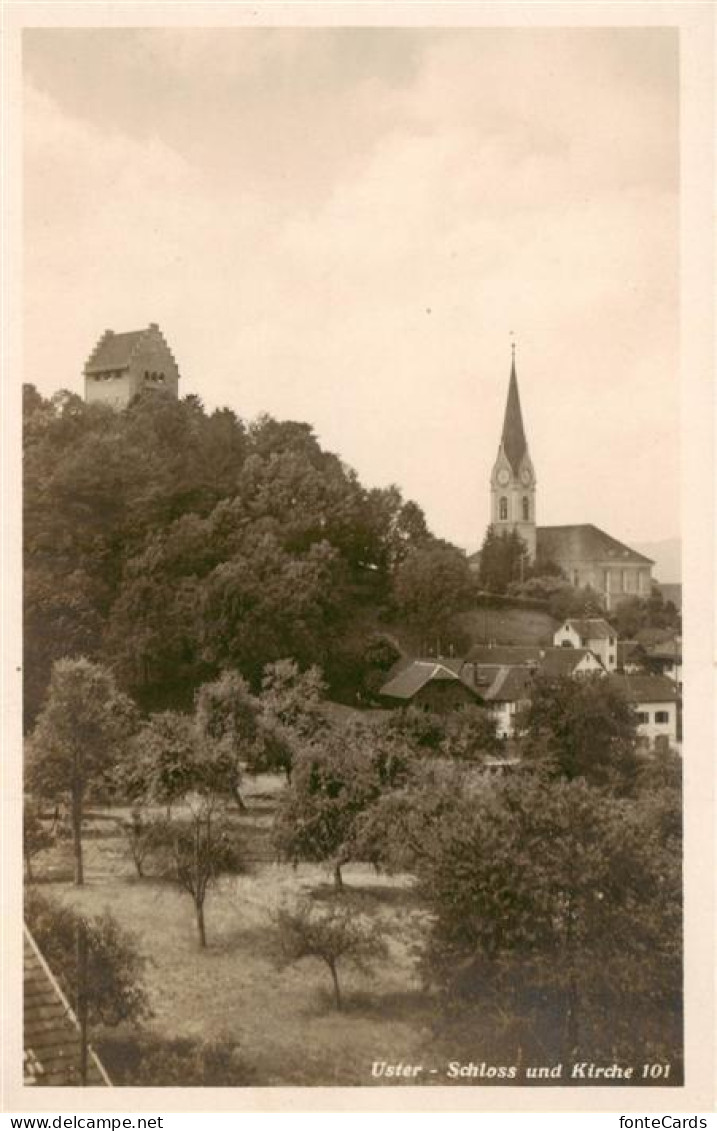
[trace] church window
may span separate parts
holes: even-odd
[[[508,500],[506,496],[502,496],[499,501],[499,518],[504,521],[508,519]]]
[[[523,497],[522,504],[523,520],[528,521],[530,517],[530,508],[529,501],[528,497]]]

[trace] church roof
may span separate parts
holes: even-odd
[[[501,441],[502,447],[515,475],[519,473],[521,461],[527,450],[527,445],[524,429],[519,395],[514,356],[513,356],[505,414]]]
[[[544,561],[553,561],[559,564],[564,560],[579,561],[598,561],[618,565],[622,564],[649,565],[654,564],[652,560],[638,553],[592,524],[538,527],[536,532],[537,540],[537,556]]]

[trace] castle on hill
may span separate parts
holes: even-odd
[[[177,398],[180,374],[175,358],[157,324],[151,322],[146,329],[117,333],[109,329],[104,331],[84,366],[85,402],[104,404],[116,409],[126,408],[134,396],[142,392],[162,390]]]
[[[651,592],[653,561],[591,524],[538,526],[536,519],[536,476],[525,433],[520,401],[514,346],[502,434],[490,481],[491,505],[491,523],[498,534],[516,531],[526,544],[531,562],[552,562],[558,565],[573,586],[589,586],[602,596],[607,610],[614,609],[622,600],[632,597],[648,597]]]

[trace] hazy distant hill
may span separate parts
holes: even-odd
[[[676,537],[656,542],[635,544],[634,549],[655,561],[653,575],[659,582],[672,583],[681,582],[681,539]]]

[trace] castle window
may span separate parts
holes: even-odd
[[[530,506],[528,497],[523,497],[522,504],[523,520],[528,521],[530,517]]]
[[[508,498],[504,496],[499,499],[499,518],[504,521],[508,519]]]

